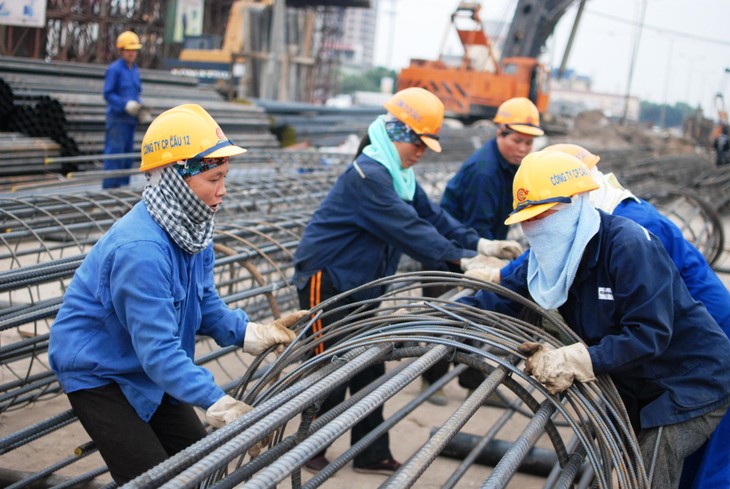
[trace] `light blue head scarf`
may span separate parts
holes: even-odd
[[[588,195],[584,193],[573,197],[573,203],[551,215],[539,220],[522,223],[522,229],[530,245],[530,254],[528,260],[528,288],[531,296],[539,305],[547,309],[555,309],[564,304],[582,258],[586,246],[592,237],[598,232],[600,224],[600,216],[595,208],[590,204]]]
[[[399,197],[406,201],[412,201],[414,197],[416,188],[416,181],[415,174],[412,168],[404,169],[401,163],[400,157],[394,145],[388,135],[385,124],[386,116],[384,115],[379,117],[368,127],[368,135],[370,139],[370,144],[363,149],[363,153],[376,161],[385,167],[390,174],[393,180],[394,188]]]

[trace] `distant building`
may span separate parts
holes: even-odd
[[[566,70],[559,79],[557,69],[551,74],[550,89],[550,105],[548,111],[554,114],[569,117],[573,117],[581,112],[589,110],[600,110],[606,116],[612,119],[622,119],[626,108],[626,120],[632,122],[638,122],[640,113],[640,98],[631,95],[628,100],[628,107],[626,107],[626,95],[622,94],[595,92],[591,90],[592,81],[590,77],[578,75],[572,70]]]
[[[369,68],[373,64],[378,2],[383,0],[371,0],[371,8],[346,8],[344,17],[342,35],[338,51],[342,64],[356,67]]]

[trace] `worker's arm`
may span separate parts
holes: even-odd
[[[113,64],[106,70],[103,92],[104,99],[114,112],[121,114],[124,113],[125,106],[128,100],[124,97],[120,95],[120,86],[121,82],[120,78],[122,74],[118,69],[118,64]]]
[[[201,305],[201,325],[199,333],[213,338],[221,346],[242,345],[246,326],[249,321],[247,314],[240,308],[230,309],[220,297],[215,287],[213,270],[215,259],[212,244],[203,251],[204,265],[201,276],[198,280],[197,288]]]
[[[415,208],[401,199],[394,190],[392,179],[385,169],[376,163],[364,168],[366,177],[362,178],[356,174],[350,176],[359,199],[358,204],[357,219],[365,229],[419,261],[427,261],[431,260],[456,262],[462,258],[476,256],[476,251],[462,247],[458,242],[450,240],[440,234],[433,224],[419,216]]]
[[[454,218],[439,206],[430,200],[420,185],[417,184],[414,198],[413,205],[418,215],[432,224],[440,234],[448,239],[457,241],[462,246],[466,248],[476,250],[478,241],[480,237],[476,230],[463,224]]]

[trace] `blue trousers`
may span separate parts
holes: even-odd
[[[129,153],[134,151],[134,137],[136,124],[131,124],[119,122],[108,123],[106,129],[104,154],[110,154]],[[113,159],[104,161],[104,170],[132,169],[132,159]],[[102,188],[114,188],[129,185],[129,176],[104,179],[102,183]]]

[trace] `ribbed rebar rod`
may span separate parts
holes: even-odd
[[[521,435],[517,438],[512,447],[494,468],[490,475],[481,486],[482,489],[497,489],[504,488],[515,473],[519,465],[523,461],[529,450],[543,433],[550,418],[555,412],[555,407],[550,401],[545,401],[530,421]]]

